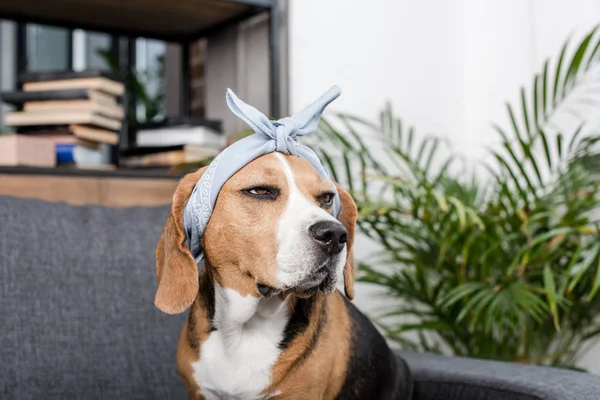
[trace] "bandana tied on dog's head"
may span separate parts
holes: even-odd
[[[298,143],[297,138],[313,133],[316,129],[321,116],[328,104],[337,98],[341,92],[340,87],[334,86],[312,104],[293,116],[274,121],[270,120],[258,110],[238,99],[231,89],[227,91],[226,100],[231,111],[251,127],[255,133],[236,142],[225,149],[213,160],[197,183],[184,209],[183,220],[188,246],[197,264],[200,265],[204,256],[201,241],[220,190],[227,180],[243,167],[262,155],[275,152],[301,157],[306,160],[326,179],[331,183],[332,189],[336,194],[332,210],[333,217],[338,215],[340,206],[336,188],[316,154],[308,147]]]

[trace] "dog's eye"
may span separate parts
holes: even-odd
[[[254,195],[263,196],[269,195],[272,193],[266,188],[253,188],[248,191],[249,193]]]
[[[254,187],[247,189],[243,190],[243,193],[252,197],[260,199],[276,199],[279,194],[279,190],[275,188],[267,187]]]
[[[325,194],[321,194],[318,198],[319,202],[320,202],[325,205],[330,205],[332,202],[334,197],[334,193],[323,193]]]

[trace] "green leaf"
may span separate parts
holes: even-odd
[[[414,128],[411,126],[408,131],[408,136],[407,149],[409,152],[412,148],[413,141],[414,137]]]
[[[497,154],[493,154],[494,157],[503,168],[503,172],[507,172],[512,179],[512,183],[517,190],[520,196],[523,203],[528,204],[529,203],[528,194],[523,188],[520,181],[516,175],[513,169],[504,158]],[[506,187],[506,193],[510,193],[510,188]],[[516,203],[515,206],[516,209]]]
[[[434,157],[436,154],[439,144],[439,140],[434,139],[424,166],[424,172],[428,174],[430,170]]]
[[[525,128],[529,138],[533,138],[533,134],[530,125],[528,112],[526,95],[525,93],[525,89],[521,87],[521,103],[523,114],[523,119],[525,126]]]
[[[598,327],[598,328],[586,333],[586,334],[582,336],[582,342],[586,341],[600,335],[600,327]]]
[[[594,28],[582,41],[572,57],[571,62],[567,70],[564,80],[563,87],[566,88],[571,84],[577,75],[583,59],[592,37],[598,28]]]
[[[425,153],[425,150],[427,146],[431,140],[431,138],[424,138],[426,139],[422,141],[417,154],[415,163],[418,165],[421,165],[422,163],[422,159]]]
[[[558,133],[556,137],[556,145],[559,158],[563,156],[562,150],[563,142],[563,138],[562,134]]]
[[[340,133],[335,129],[333,127],[324,117],[320,121],[321,125],[322,123],[322,128],[324,132],[337,140],[344,148],[349,150],[353,149],[352,144]]]
[[[547,311],[545,307],[546,304],[534,293],[533,293],[521,283],[511,285],[510,289],[513,295],[520,307],[539,323],[540,323],[544,320]]]
[[[518,140],[521,141],[523,140],[516,119],[515,114],[513,110],[511,105],[508,103],[506,103],[507,113],[508,111],[510,121],[515,134]]]
[[[348,188],[351,193],[354,192],[354,187],[353,183],[352,170],[350,166],[350,161],[348,156],[348,152],[344,152],[342,155],[344,163],[346,173],[347,185]]]
[[[585,67],[586,71],[596,62],[598,61],[597,57],[595,56],[597,55],[600,48],[600,40],[596,39],[596,44],[591,52]],[[597,29],[597,28],[598,27],[594,28]]]
[[[552,99],[552,104],[555,108],[558,101],[560,80],[561,76],[561,70],[564,59],[565,54],[569,43],[568,39],[563,46],[561,50],[555,73],[553,90]]]
[[[324,159],[326,164],[328,168],[328,172],[331,173],[332,177],[335,182],[339,182],[339,178],[338,178],[335,166],[329,155],[324,151],[320,151],[321,158]]]
[[[391,110],[391,106],[389,102],[387,102],[384,108],[380,114],[380,128],[384,136],[385,136],[391,139],[392,137],[392,124],[393,118]]]
[[[573,154],[572,153],[575,149],[577,144],[579,143],[578,140],[584,126],[583,122],[575,131],[569,143],[567,150],[569,154]]]
[[[538,130],[538,136],[542,141],[545,156],[546,156],[547,165],[549,169],[552,169],[553,163],[551,153],[549,148],[548,139],[546,134],[544,131],[540,130],[539,132]]]
[[[338,116],[350,122],[354,123],[358,123],[358,124],[368,128],[371,130],[378,130],[381,128],[380,127],[373,123],[363,118],[353,115],[345,113],[338,113]]]
[[[465,228],[467,224],[466,211],[464,205],[457,199],[453,197],[449,197],[448,199],[450,203],[452,203],[456,209],[460,226],[461,230]]]
[[[547,59],[544,64],[543,72],[542,77],[542,116],[545,118],[547,114],[548,94],[547,85],[548,87],[548,66],[549,62]]]
[[[439,305],[445,307],[449,307],[453,305],[459,301],[473,293],[481,290],[489,286],[484,283],[474,282],[472,283],[467,283],[460,285],[448,293],[447,296],[440,301]]]
[[[537,165],[533,159],[531,151],[531,144],[526,142],[517,135],[518,142],[524,155],[525,160],[519,160],[514,151],[509,140],[501,128],[497,125],[493,125],[494,129],[500,134],[504,141],[503,146],[510,156],[515,167],[517,168],[527,184],[529,190],[533,195],[537,192],[528,174],[525,169],[524,161],[529,159],[538,177],[539,182],[541,183],[542,179]],[[507,168],[511,169],[508,162],[504,160],[505,159],[496,152],[496,157],[499,157],[503,159],[503,163]],[[509,112],[513,112],[512,111],[509,106]]]
[[[542,243],[546,243],[551,239],[553,239],[561,235],[571,233],[577,232],[576,228],[568,227],[561,227],[550,230],[550,231],[535,237],[531,242],[528,247],[532,248]]]
[[[562,283],[560,293],[564,294],[567,289],[567,285],[573,272],[574,267],[579,260],[584,249],[584,248],[580,243],[575,250],[574,254],[570,259],[569,264],[565,267],[566,276]]]
[[[536,135],[540,128],[539,123],[539,113],[540,109],[539,98],[539,89],[540,81],[539,83],[540,78],[538,74],[534,75],[533,92],[533,114],[534,112],[533,118],[534,132]]]
[[[372,154],[368,149],[360,135],[353,126],[351,122],[357,120],[341,114],[339,116],[345,127],[349,135],[353,137],[356,142],[358,143],[360,152],[359,153],[363,162],[367,159],[372,167],[377,171],[384,174],[386,173],[385,168],[374,158]],[[364,123],[362,125],[368,126],[368,124]]]
[[[596,276],[594,281],[592,290],[588,296],[587,299],[588,302],[592,300],[595,296],[600,288],[600,257],[596,268]]]
[[[600,251],[600,242],[592,248],[586,257],[579,266],[579,270],[577,272],[575,276],[572,280],[568,288],[568,292],[572,292],[575,287],[583,275],[588,269],[592,263],[598,255]]]
[[[476,314],[492,300],[493,296],[493,289],[488,286],[485,289],[481,290],[476,294],[465,304],[460,312],[456,318],[456,323],[461,323],[466,318],[469,313]],[[477,315],[472,315],[472,321],[476,320]]]
[[[396,119],[396,140],[395,144],[398,146],[401,146],[402,142],[403,132],[403,126],[402,121],[398,119],[397,121]]]
[[[449,331],[453,328],[448,324],[442,321],[425,321],[420,323],[408,324],[401,324],[398,328],[391,331],[396,334],[415,330],[420,331]]]
[[[543,272],[544,278],[544,284],[551,312],[553,318],[553,322],[556,330],[560,332],[560,327],[557,307],[558,297],[556,289],[556,285],[554,275],[552,271],[548,265],[546,265]]]
[[[473,223],[481,230],[485,230],[486,228],[484,223],[477,213],[473,208],[468,207],[465,209],[467,214],[470,218]]]
[[[447,212],[448,210],[448,206],[447,201],[444,195],[438,191],[434,190],[430,193],[432,193],[436,200],[441,211],[443,212]]]
[[[421,317],[431,316],[431,313],[424,310],[415,309],[411,308],[409,309],[405,308],[401,308],[395,310],[373,315],[373,318],[380,320],[392,317],[406,316],[410,316]]]

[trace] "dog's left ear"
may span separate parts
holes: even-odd
[[[179,314],[186,310],[193,302],[197,296],[199,287],[198,270],[195,260],[188,248],[183,223],[183,214],[185,206],[196,184],[203,174],[207,167],[201,169],[182,178],[173,196],[172,210],[166,222],[156,249],[156,270],[158,285],[155,297],[155,305],[162,311],[169,314]]]
[[[347,258],[343,273],[344,275],[344,286],[346,297],[351,300],[354,298],[354,285],[356,277],[356,268],[354,259],[353,248],[357,215],[357,207],[349,193],[336,183],[335,183],[340,201],[341,205],[341,209],[337,219],[344,225],[348,233],[347,246]]]

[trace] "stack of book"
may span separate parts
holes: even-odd
[[[2,100],[17,107],[18,111],[6,113],[3,124],[11,127],[18,131],[11,135],[0,136],[0,148],[4,142],[5,150],[0,153],[0,165],[23,165],[47,167],[53,167],[59,164],[72,164],[84,168],[113,168],[111,157],[111,146],[119,144],[119,134],[124,116],[124,111],[119,101],[124,92],[124,84],[113,76],[102,71],[93,70],[80,72],[29,73],[21,76],[22,90],[17,92],[2,92]]]
[[[221,123],[217,121],[207,120],[195,117],[168,117],[161,121],[139,125],[134,128],[136,132],[136,146],[124,152],[120,162],[122,166],[133,168],[175,167],[185,164],[201,163],[209,160],[216,156],[225,146],[225,137],[221,132]]]

